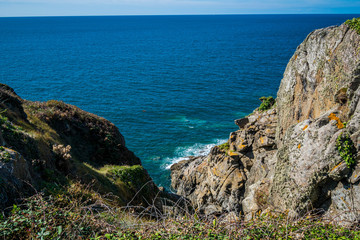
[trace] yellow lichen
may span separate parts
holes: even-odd
[[[332,113],[327,117],[331,120],[333,120],[337,121],[337,125],[338,129],[340,129],[344,128],[344,125],[341,121],[336,115],[337,114]]]
[[[306,126],[301,130],[305,131],[308,127],[308,125],[304,125]]]
[[[245,141],[242,141],[241,144],[238,145],[239,150],[241,150],[245,148],[246,147],[248,146],[242,143]]]
[[[220,176],[220,175],[216,167],[215,166],[212,170],[212,173],[216,176]]]
[[[295,55],[294,61],[295,60],[296,60],[298,56],[299,55]]]
[[[237,156],[240,155],[236,152],[234,152],[230,151],[229,154],[231,156]]]
[[[341,162],[338,164],[329,171],[331,172],[340,166],[343,162]]]
[[[260,140],[261,144],[264,144],[264,138],[262,137],[260,137]]]

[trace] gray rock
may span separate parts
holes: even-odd
[[[172,168],[172,186],[179,194],[189,198],[194,205],[205,213],[231,212],[238,214],[241,210],[247,219],[251,218],[254,212],[272,210],[290,211],[293,216],[301,215],[315,208],[323,208],[329,217],[339,217],[342,222],[359,220],[357,213],[360,209],[360,190],[358,184],[360,177],[360,70],[360,36],[345,25],[317,30],[311,33],[297,49],[287,66],[277,96],[277,107],[264,112],[256,111],[245,119],[236,120],[241,129],[231,133],[229,139],[229,150],[225,152],[215,146],[208,156],[195,158],[187,162],[180,163]],[[355,148],[354,156],[357,162],[353,168],[348,168],[337,147],[337,138],[346,133],[352,140]]]
[[[24,196],[33,190],[31,186],[33,181],[29,171],[29,167],[27,161],[23,158],[21,154],[11,149],[2,147],[3,148],[0,152],[0,208],[7,206],[11,203],[16,202],[16,200]]]

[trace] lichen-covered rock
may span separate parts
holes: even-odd
[[[172,182],[179,195],[189,196],[192,202],[201,208],[204,204],[224,212],[237,212],[240,208],[247,218],[251,218],[255,212],[274,210],[289,211],[294,217],[316,208],[322,208],[327,215],[344,222],[359,220],[360,198],[358,187],[360,180],[360,35],[345,25],[317,30],[311,33],[298,48],[289,62],[280,85],[276,101],[276,107],[263,113],[256,111],[251,116],[234,121],[241,129],[230,134],[228,152],[220,154],[215,149],[206,157],[200,157],[175,165],[172,169]],[[230,186],[239,186],[239,189],[224,190],[211,182],[214,177],[208,174],[220,166],[223,170],[236,168],[241,172],[241,177],[235,179],[232,183],[226,182]],[[225,182],[226,171],[217,177],[217,184]],[[217,196],[226,196],[228,200]],[[229,203],[225,209],[223,203]]]
[[[327,112],[321,116],[315,121],[306,120],[289,128],[286,132],[283,142],[283,146],[278,150],[274,177],[271,189],[270,196],[271,202],[274,207],[283,210],[292,210],[297,213],[304,213],[315,207],[320,207],[330,196],[326,187],[330,185],[334,181],[339,181],[346,177],[349,172],[348,167],[342,163],[342,160],[337,150],[336,141],[339,136],[345,129],[338,129],[337,122],[328,118],[333,112]]]
[[[287,128],[299,121],[303,121],[310,118],[314,119],[319,117],[325,112],[331,109],[338,105],[342,106],[341,112],[339,116],[342,121],[347,121],[354,111],[354,104],[349,105],[348,100],[354,96],[354,88],[356,89],[359,84],[359,59],[360,61],[359,46],[360,36],[353,30],[344,24],[338,27],[330,27],[313,31],[296,50],[294,55],[290,60],[284,74],[277,96],[277,103],[279,114],[279,118],[277,130],[277,136],[280,145]]]
[[[206,214],[220,214],[226,212],[231,212],[237,215],[242,209],[241,203],[244,198],[245,188],[245,184],[250,177],[250,184],[264,179],[268,170],[267,161],[262,161],[274,153],[276,148],[275,141],[276,115],[276,110],[272,109],[265,112],[260,112],[256,111],[244,121],[242,121],[243,128],[235,132],[231,133],[228,141],[229,149],[222,149],[216,146],[211,151],[208,156],[193,157],[188,160],[182,161],[171,166],[172,187],[177,190],[177,194],[184,196],[190,200],[195,208]],[[252,168],[254,164],[258,167],[256,170]]]
[[[295,215],[302,214],[314,208],[324,208],[332,218],[340,214],[342,220],[354,220],[354,210],[359,211],[359,197],[350,196],[348,189],[358,189],[354,184],[357,180],[354,176],[354,170],[357,166],[349,166],[341,156],[337,142],[342,134],[346,135],[352,140],[349,147],[354,149],[352,158],[356,160],[354,164],[359,165],[357,159],[359,155],[359,137],[360,109],[359,105],[360,65],[360,36],[345,25],[337,27],[331,27],[314,31],[307,38],[298,48],[288,65],[281,83],[277,100],[278,111],[277,142],[280,147],[276,156],[276,165],[269,197],[272,207],[276,209],[289,210]],[[352,212],[345,212],[344,201],[353,207]]]
[[[239,161],[229,156],[217,147],[214,147],[209,155],[189,159],[173,165],[171,168],[172,172],[172,187],[177,190],[177,194],[181,194],[190,200],[194,208],[199,210],[199,212],[207,214],[220,214],[224,212],[236,211],[240,211],[240,201],[239,201],[246,177],[242,167],[239,162]]]

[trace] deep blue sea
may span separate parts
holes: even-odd
[[[0,18],[0,81],[13,87],[18,94],[25,99],[42,101],[57,99],[77,106],[85,110],[99,115],[115,123],[126,140],[127,147],[140,157],[145,167],[158,185],[169,187],[170,180],[169,165],[187,156],[207,153],[213,145],[225,142],[231,132],[238,129],[232,120],[246,116],[260,104],[259,96],[275,96],[287,63],[298,45],[315,29],[333,25],[339,25],[349,18],[358,17],[353,15],[215,15],[203,16],[131,16]]]

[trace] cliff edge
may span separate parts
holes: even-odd
[[[161,210],[161,202],[156,198],[159,190],[143,167],[139,158],[126,148],[124,138],[114,124],[105,119],[84,111],[72,105],[66,104],[60,101],[51,100],[47,102],[37,102],[27,101],[19,97],[12,88],[0,83],[0,194],[0,209],[4,209],[39,191],[53,193],[64,187],[78,182],[85,188],[90,188],[103,195],[112,193],[112,204],[124,207],[128,204],[145,207],[153,203]]]
[[[302,215],[313,209],[322,209],[324,214],[346,221],[359,220],[360,200],[359,190],[360,170],[360,102],[360,35],[346,24],[313,31],[297,49],[288,64],[278,92],[275,106],[268,110],[256,109],[250,116],[235,121],[240,129],[230,134],[228,142],[220,146],[215,146],[207,156],[194,157],[171,166],[172,186],[178,193],[190,199],[195,207],[204,214],[217,214],[232,213],[236,215],[244,214],[248,219],[259,213],[275,210],[288,211],[294,216]]]

